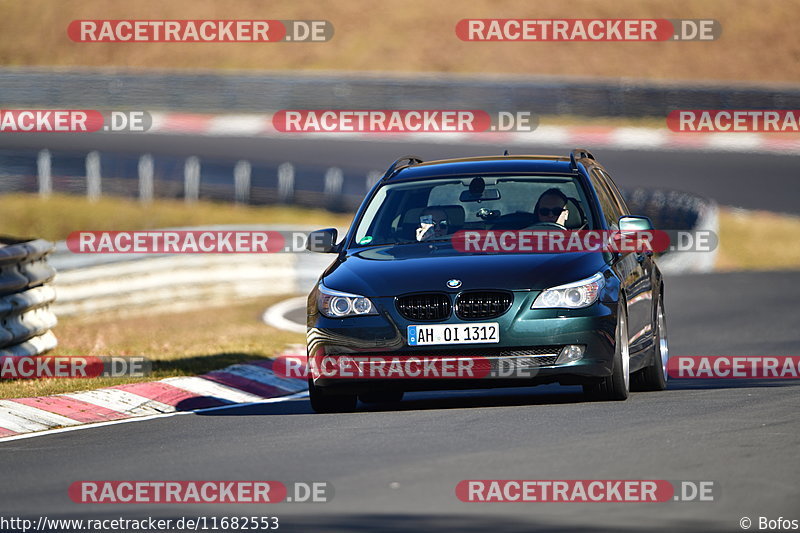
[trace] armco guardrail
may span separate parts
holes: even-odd
[[[0,238],[0,356],[31,356],[43,353],[55,347],[57,343],[55,336],[51,330],[56,324],[57,320],[50,307],[55,298],[55,291],[50,283],[55,275],[55,271],[48,263],[48,256],[54,248],[53,244],[44,240],[25,241],[5,238]]]
[[[184,111],[260,112],[287,108],[396,109],[411,108],[450,109],[456,101],[459,108],[509,111],[524,110],[540,114],[573,114],[585,116],[664,116],[673,109],[775,108],[800,109],[800,86],[776,86],[693,84],[676,85],[633,80],[542,77],[505,77],[418,74],[401,76],[391,73],[321,73],[271,72],[247,74],[112,71],[95,69],[55,70],[36,68],[1,68],[0,73],[0,106],[5,107],[31,107],[109,109],[118,108]]]
[[[165,155],[136,155],[93,151],[84,156],[42,149],[38,152],[4,150],[0,146],[0,193],[37,192],[43,197],[53,193],[82,195],[92,199],[109,196],[137,198],[144,204],[156,198],[182,199],[189,203],[198,199],[260,205],[280,203],[326,208],[333,211],[354,210],[365,193],[382,173],[377,170],[366,172],[294,161],[279,163],[250,162],[245,160],[214,161],[208,165],[195,157],[181,158]],[[95,157],[99,163],[96,174],[89,172],[90,162]],[[246,173],[240,174],[240,168],[246,168]],[[100,169],[108,174],[101,176]]]

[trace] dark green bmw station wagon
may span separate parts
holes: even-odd
[[[668,351],[664,309],[664,282],[650,250],[619,251],[596,249],[563,252],[556,250],[508,253],[495,247],[471,249],[459,237],[500,232],[509,235],[525,232],[632,232],[653,230],[649,219],[632,215],[611,177],[587,150],[575,150],[568,156],[499,156],[424,162],[414,156],[398,159],[366,196],[347,234],[340,241],[334,228],[311,233],[308,248],[313,251],[337,254],[308,297],[307,324],[310,399],[316,412],[348,411],[361,402],[397,402],[409,391],[521,386],[551,383],[582,385],[588,399],[625,400],[631,389],[658,390],[666,388]]]

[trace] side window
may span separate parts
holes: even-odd
[[[624,197],[621,193],[611,177],[606,171],[600,170],[598,169],[601,174],[605,177],[605,180],[618,204],[623,215],[631,214],[630,210],[625,201]]]
[[[620,216],[622,216],[619,205],[613,200],[613,196],[602,176],[595,169],[592,174],[592,181],[597,193],[601,209],[609,229],[618,229],[618,221]]]

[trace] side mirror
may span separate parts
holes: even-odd
[[[619,231],[650,231],[654,230],[653,224],[649,218],[644,216],[623,216],[619,218]]]
[[[313,252],[324,253],[333,253],[339,251],[336,242],[339,232],[334,228],[327,228],[325,229],[317,230],[310,233],[306,244],[306,249]]]

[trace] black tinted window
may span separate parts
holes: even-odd
[[[624,197],[609,174],[606,171],[598,169],[599,172],[601,173],[609,187],[609,188],[613,195],[613,199],[617,202],[623,215],[630,214],[630,210],[627,205],[625,201]]]
[[[606,183],[604,179],[596,169],[592,173],[592,182],[596,190],[603,215],[609,228],[614,229],[618,229],[618,222],[619,218],[622,214],[619,204],[613,198],[613,194]]]
[[[461,230],[512,230],[540,226],[543,206],[536,206],[545,191],[556,189],[567,199],[566,216],[563,226],[567,229],[592,229],[600,226],[592,218],[585,190],[578,180],[570,176],[551,176],[521,175],[517,176],[485,176],[480,178],[484,181],[478,201],[470,196],[470,186],[476,177],[469,176],[390,183],[379,189],[371,201],[358,224],[354,240],[357,245],[399,244],[417,241],[417,230],[425,222],[422,218],[433,215],[445,223],[436,222],[442,238]]]

